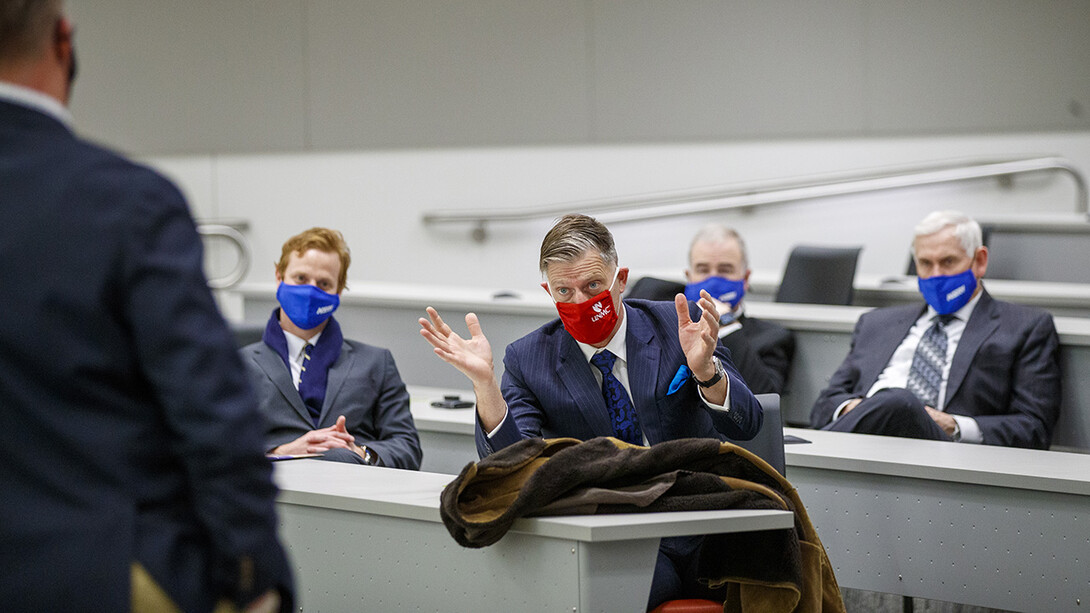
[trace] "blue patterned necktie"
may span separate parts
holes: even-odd
[[[320,416],[321,410],[321,406],[313,406],[314,402],[307,402],[304,390],[310,383],[307,377],[306,372],[311,359],[311,353],[314,348],[313,344],[307,343],[303,350],[303,361],[301,367],[299,387],[301,397],[304,397],[304,403],[307,408],[316,427]]]
[[[906,387],[922,401],[925,406],[936,408],[945,365],[948,341],[945,328],[955,317],[951,315],[943,315],[934,317],[932,326],[925,332],[918,345],[910,368]]]
[[[621,383],[612,373],[613,367],[617,357],[607,349],[597,353],[591,358],[590,362],[601,371],[603,378],[602,390],[605,403],[610,415],[614,437],[635,445],[643,445],[643,436],[640,429],[637,416],[627,391]]]

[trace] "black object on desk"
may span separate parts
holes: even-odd
[[[431,402],[431,407],[453,409],[470,408],[474,406],[474,401],[462,400],[459,395],[444,395],[444,399]]]

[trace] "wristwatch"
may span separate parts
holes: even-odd
[[[717,356],[713,356],[713,361],[715,368],[715,375],[706,381],[701,381],[694,376],[693,378],[697,385],[704,388],[708,388],[713,386],[719,382],[726,374],[723,366],[720,360]]]
[[[369,466],[373,466],[377,465],[377,456],[366,446],[364,445],[359,447],[363,450],[363,459],[365,464]]]

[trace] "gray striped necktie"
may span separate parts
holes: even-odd
[[[914,354],[907,381],[907,389],[917,396],[925,405],[936,409],[939,392],[941,387],[943,371],[946,363],[948,338],[944,328],[954,319],[955,315],[940,315],[933,318],[933,324],[924,334]]]

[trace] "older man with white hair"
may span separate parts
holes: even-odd
[[[849,353],[811,409],[811,426],[829,430],[1010,446],[1047,449],[1059,411],[1060,393],[1059,343],[1052,317],[1042,310],[994,300],[982,285],[988,262],[988,248],[982,245],[980,224],[970,218],[952,210],[930,213],[916,228],[912,248],[925,305],[907,305],[884,308],[864,314],[856,325]]]

